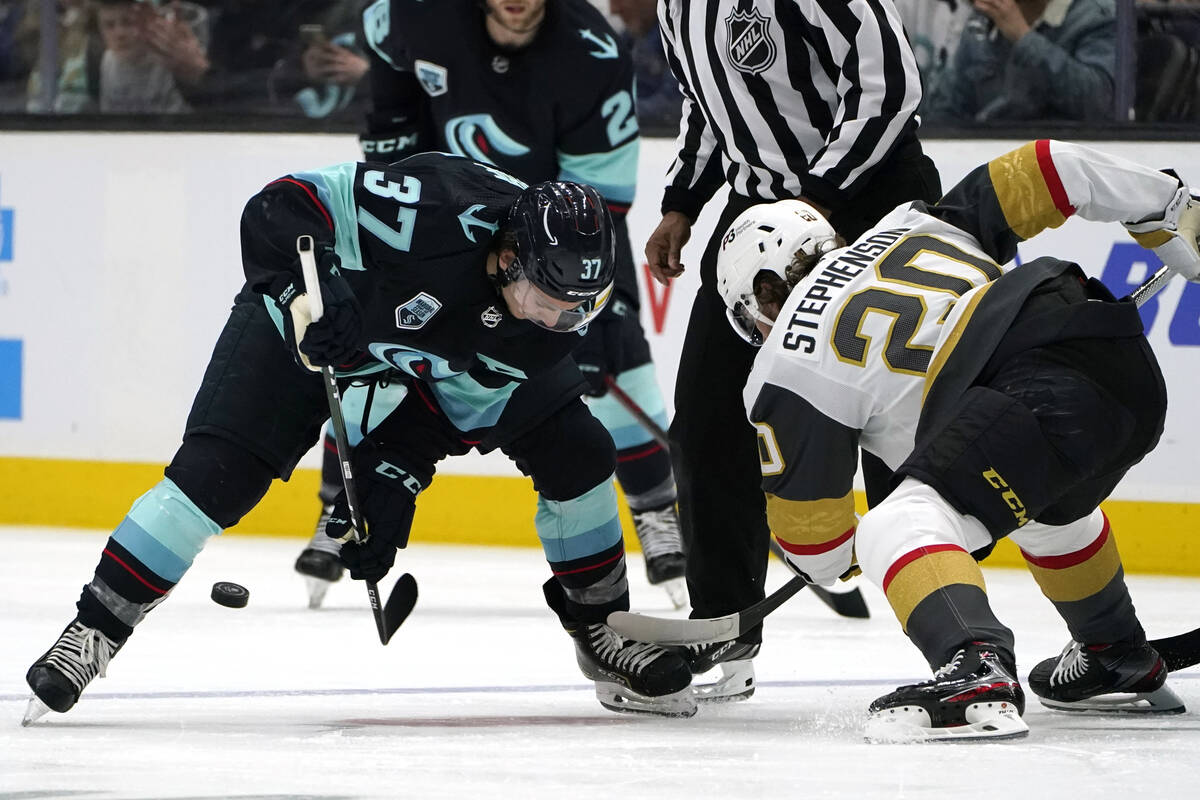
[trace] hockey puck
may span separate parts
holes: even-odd
[[[247,606],[249,595],[248,589],[238,584],[231,582],[218,582],[213,584],[211,595],[213,601],[220,605],[232,608],[241,608]]]

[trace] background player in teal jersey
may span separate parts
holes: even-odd
[[[81,594],[76,617],[26,675],[35,696],[26,719],[69,710],[142,620],[180,581],[208,539],[235,524],[260,501],[274,478],[288,479],[300,457],[315,444],[329,412],[322,379],[310,366],[333,366],[343,385],[364,384],[368,397],[350,432],[367,540],[344,545],[339,556],[354,578],[378,582],[391,569],[398,549],[406,546],[418,498],[444,456],[500,449],[531,477],[539,495],[535,526],[553,575],[543,588],[548,602],[576,643],[578,665],[594,681],[601,704],[617,710],[684,716],[696,712],[687,666],[678,655],[654,646],[624,640],[603,623],[610,612],[630,605],[613,476],[615,457],[612,439],[579,399],[583,378],[570,356],[580,329],[595,317],[612,292],[612,225],[603,201],[595,189],[561,181],[526,186],[506,172],[456,156],[428,153],[390,165],[349,163],[281,178],[250,199],[242,216],[241,237],[245,281],[217,344],[189,415],[182,444],[158,484],[139,499],[108,539],[94,575]],[[301,234],[315,238],[325,314],[312,322],[296,252]],[[349,519],[344,494],[334,500],[334,519]]]
[[[587,377],[590,410],[612,434],[618,451],[617,476],[632,512],[650,583],[663,585],[677,607],[685,603],[685,562],[675,506],[676,490],[668,453],[607,391],[606,380],[611,374],[623,391],[664,428],[668,420],[648,346],[638,320],[639,290],[625,219],[635,191],[639,140],[630,56],[602,15],[585,0],[377,0],[364,12],[364,32],[372,62],[370,77],[373,110],[362,138],[365,159],[385,161],[423,150],[447,151],[496,165],[527,182],[561,179],[595,186],[608,202],[616,233],[617,273],[614,298],[590,328],[574,356]],[[334,558],[337,546],[318,534],[297,560],[297,570],[313,579],[309,604],[318,604],[329,580],[340,576]],[[327,440],[322,499],[327,506],[338,485],[335,454]]]

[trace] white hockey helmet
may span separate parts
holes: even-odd
[[[837,248],[837,234],[821,213],[804,201],[789,199],[771,203],[754,205],[740,214],[729,227],[719,249],[716,269],[717,289],[727,308],[727,317],[734,330],[746,341],[756,346],[762,345],[763,338],[755,324],[758,320],[770,324],[771,320],[764,316],[755,297],[754,279],[763,271],[771,272],[786,281],[786,270],[798,250],[805,255],[821,254]]]

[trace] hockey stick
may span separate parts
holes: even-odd
[[[832,593],[820,586],[811,585],[812,593],[839,615],[854,618],[869,618],[869,611],[860,590],[856,587],[849,592],[838,594]],[[608,375],[605,379],[609,392],[645,429],[666,451],[670,449],[668,434],[626,393],[620,388],[613,376]],[[783,560],[782,552],[773,536],[770,541],[771,551]]]
[[[606,375],[605,380],[608,390],[613,396],[665,450],[670,451],[668,434],[625,392],[621,389],[612,375]],[[869,612],[864,599],[857,586],[850,592],[835,594],[819,586],[811,585],[813,593],[829,607],[841,616],[856,618],[869,618]],[[783,557],[776,540],[772,537],[770,542],[772,551],[782,559]]]
[[[1185,668],[1200,664],[1200,628],[1175,636],[1152,640],[1149,642],[1164,660],[1169,671],[1173,672]]]
[[[332,365],[321,368],[347,503],[351,519],[354,542],[361,543],[366,540],[365,529],[359,510],[355,481],[350,458],[351,454],[342,410],[340,393]],[[416,605],[418,593],[416,581],[411,574],[404,573],[394,586],[385,606],[381,606],[377,582],[365,581],[371,607],[381,643],[385,646]],[[317,322],[323,315],[323,301],[321,296],[314,250],[314,238],[308,235],[302,235],[297,238],[296,246],[300,259],[306,292],[308,296],[312,322]]]
[[[621,635],[641,641],[662,644],[695,644],[735,639],[742,633],[760,624],[764,618],[807,585],[803,578],[796,576],[771,595],[740,612],[719,617],[703,619],[670,619],[619,611],[610,614],[606,623]],[[1178,669],[1200,663],[1200,629],[1187,633],[1150,642],[1163,657],[1169,669]],[[1172,271],[1165,265],[1125,298],[1140,307],[1166,285],[1172,276]]]
[[[652,437],[663,449],[669,452],[670,446],[667,432],[660,426],[625,392],[621,389],[612,375],[605,375],[605,382],[608,390],[613,396],[626,410]]]

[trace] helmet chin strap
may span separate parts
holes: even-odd
[[[505,287],[514,283],[522,277],[523,269],[515,256],[508,267],[501,266],[498,255],[495,272],[489,272],[489,277],[498,292]]]

